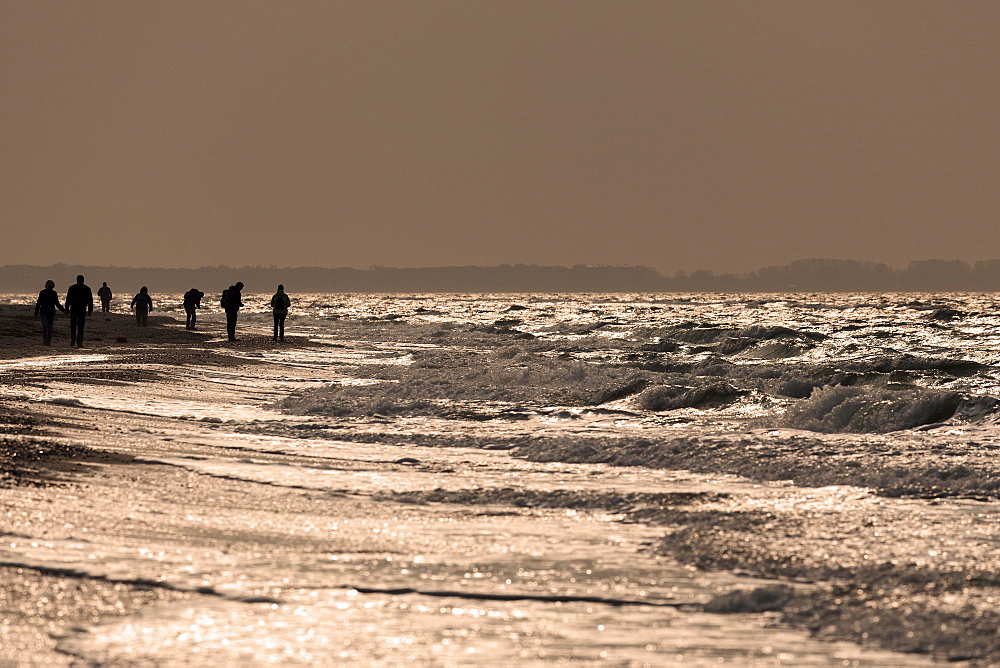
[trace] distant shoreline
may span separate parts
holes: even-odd
[[[367,269],[304,267],[260,267],[142,268],[84,265],[8,265],[0,267],[0,292],[35,292],[50,278],[63,290],[74,281],[77,274],[83,274],[94,289],[106,281],[119,294],[133,293],[145,284],[154,292],[183,292],[195,286],[212,295],[238,280],[245,283],[247,292],[269,292],[280,282],[297,292],[414,293],[481,293],[744,292],[748,293],[809,292],[991,292],[1000,290],[1000,260],[979,261],[971,265],[961,261],[939,260],[916,261],[899,270],[884,264],[848,260],[810,259],[764,268],[744,274],[717,273],[706,270],[668,275],[647,266],[552,266],[532,265],[456,266],[420,268],[371,267]]]

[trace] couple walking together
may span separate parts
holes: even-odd
[[[93,296],[89,287],[84,284],[84,278],[81,274],[77,279],[77,283],[70,287],[67,292],[65,308],[60,302],[58,295],[54,289],[56,284],[51,280],[46,281],[44,289],[40,292],[35,307],[35,316],[41,319],[42,326],[43,344],[50,347],[56,309],[64,313],[70,313],[71,333],[71,346],[82,347],[85,321],[87,315],[93,314]]]
[[[76,283],[67,290],[65,302],[65,308],[59,301],[58,294],[54,291],[55,283],[50,280],[46,281],[45,287],[39,294],[35,307],[35,316],[40,317],[42,324],[43,344],[50,347],[56,309],[70,314],[71,347],[82,347],[86,317],[92,315],[94,306],[93,294],[90,288],[85,284],[83,275],[78,275]]]

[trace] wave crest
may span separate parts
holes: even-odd
[[[670,386],[660,385],[646,389],[636,399],[638,406],[646,410],[657,411],[664,411],[682,408],[725,405],[748,393],[724,382],[718,382],[698,387]]]
[[[943,421],[952,418],[962,403],[963,397],[955,392],[928,390],[889,391],[875,388],[837,386],[816,389],[809,398],[794,406],[776,420],[775,426],[828,433],[841,432],[868,433],[881,433],[902,430]]]

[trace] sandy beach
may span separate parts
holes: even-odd
[[[385,662],[445,665],[533,663],[568,660],[661,665],[920,665],[943,661],[987,665],[1000,659],[993,602],[997,592],[992,503],[966,490],[946,507],[898,494],[871,494],[849,451],[838,450],[840,479],[803,475],[797,486],[749,453],[765,436],[681,448],[678,442],[636,440],[530,444],[524,437],[476,439],[474,424],[455,424],[408,439],[405,420],[384,417],[318,419],[286,414],[279,405],[290,392],[328,382],[333,367],[288,364],[263,331],[249,331],[233,346],[217,331],[190,332],[170,317],[156,316],[145,330],[124,314],[94,315],[83,350],[70,349],[57,331],[54,349],[43,349],[28,308],[7,305],[0,314],[0,376],[3,382],[0,494],[5,510],[0,528],[0,662],[54,665]],[[795,461],[817,471],[832,457],[837,437],[816,436],[800,440]],[[310,349],[310,342],[290,336],[286,348]],[[911,551],[914,532],[921,534],[922,554]],[[357,333],[344,324],[344,341]]]
[[[1000,668],[1000,158],[999,2],[592,1],[106,2],[0,1],[0,666],[624,666],[869,667],[938,665]],[[94,300],[80,346],[69,345]]]

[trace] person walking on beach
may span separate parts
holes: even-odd
[[[51,342],[55,312],[57,308],[65,314],[67,309],[59,302],[58,294],[54,291],[55,283],[51,280],[46,280],[44,289],[39,293],[35,308],[35,317],[41,317],[42,329],[43,345],[47,346],[51,346]]]
[[[78,275],[75,284],[70,286],[67,292],[65,303],[70,316],[71,346],[82,347],[86,320],[86,316],[92,315],[94,306],[92,289],[85,284],[83,275]]]
[[[238,340],[236,337],[236,327],[239,309],[243,306],[241,292],[244,286],[243,282],[238,282],[222,292],[221,304],[226,313],[228,340],[232,342]]]
[[[271,305],[273,313],[274,327],[273,342],[279,341],[284,342],[284,326],[290,303],[290,299],[284,291],[284,285],[278,284],[276,293],[271,300]]]
[[[196,321],[197,317],[196,313],[197,309],[201,308],[201,300],[205,293],[193,288],[184,294],[184,307],[186,314],[186,329],[191,330],[195,330]]]
[[[108,286],[107,282],[103,282],[97,293],[101,301],[102,312],[107,314],[110,310],[110,303],[113,296],[111,290]]]
[[[136,321],[138,326],[143,327],[147,327],[148,314],[153,308],[152,300],[148,293],[147,287],[143,286],[138,294],[135,295],[131,303],[131,308],[135,310]]]

